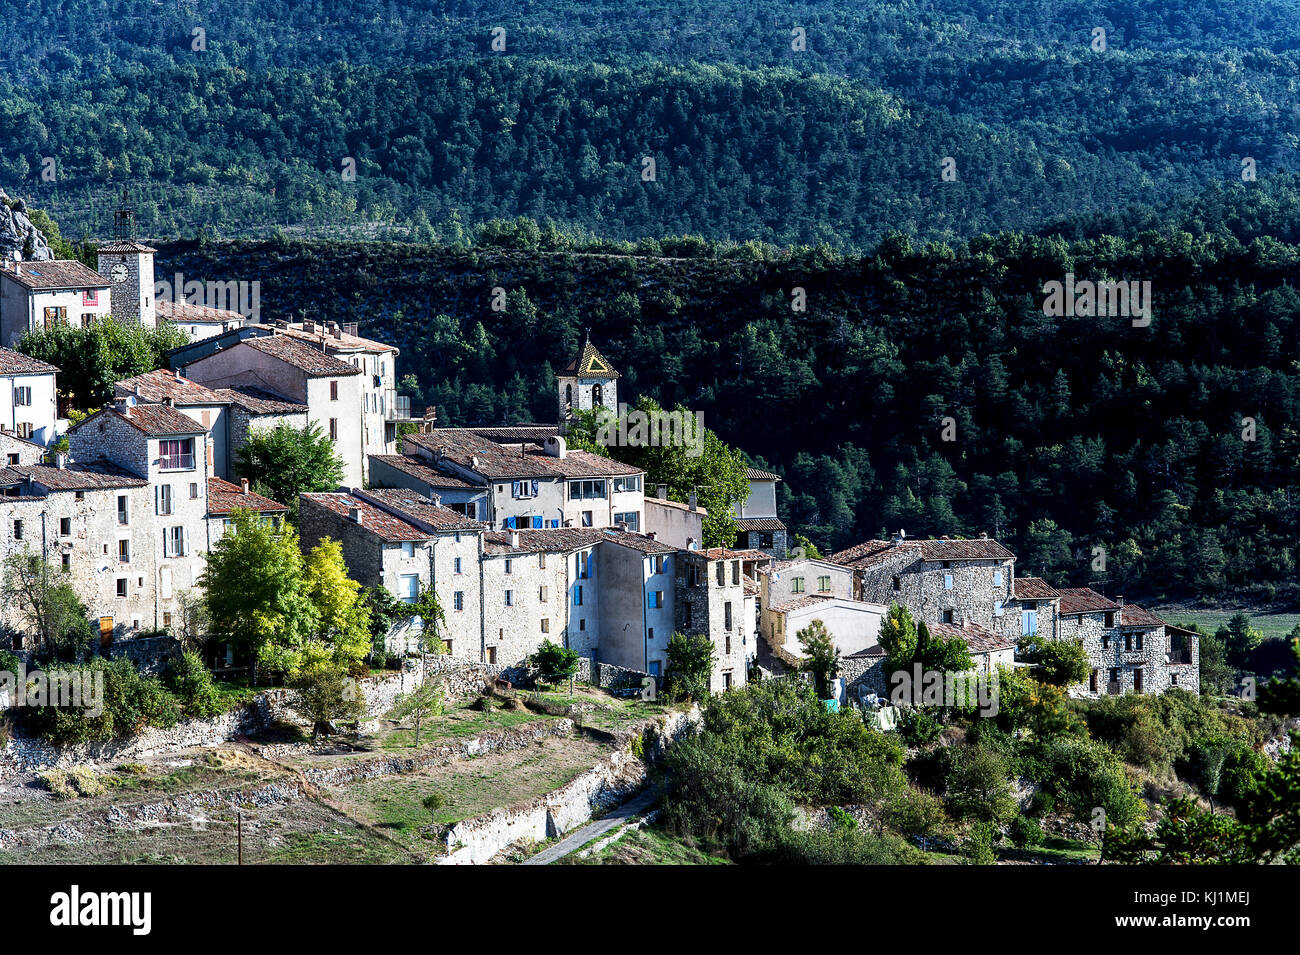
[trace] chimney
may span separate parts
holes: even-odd
[[[615,528],[619,531],[625,533],[628,531],[628,525],[626,521],[619,521],[615,523]]]
[[[363,517],[361,509],[356,506],[351,506],[348,511],[349,519],[358,524],[363,524]]]
[[[668,484],[659,484],[657,487],[657,495],[660,500],[668,500]]]
[[[170,396],[165,396],[163,402],[167,407],[171,408],[175,406],[175,401],[174,397],[169,395]]]
[[[136,399],[134,395],[128,395],[117,398],[114,403],[114,410],[120,414],[125,414],[136,405]]]
[[[15,260],[13,266],[15,274],[20,275],[22,274],[22,264],[20,260]]]
[[[429,433],[435,429],[436,415],[436,407],[432,406],[427,406],[424,411],[420,428],[422,432]]]
[[[61,470],[66,469],[68,462],[68,454],[65,452],[56,452],[55,457],[55,467]]]
[[[657,540],[657,531],[647,531],[644,536],[651,540]]]
[[[980,540],[987,540],[988,536],[986,532],[981,532],[979,536]]]
[[[891,546],[897,547],[902,545],[906,538],[905,531],[906,530],[900,529],[897,534],[891,539]]]
[[[519,546],[520,540],[519,532],[516,530],[511,530],[509,533],[509,538],[510,546],[516,548]]]
[[[696,511],[698,500],[696,491],[691,491],[688,495],[688,502],[689,510]]]
[[[1116,603],[1122,607],[1124,606],[1124,599],[1123,595],[1117,595],[1115,599],[1115,603]]]
[[[248,495],[250,492],[250,482],[248,478],[242,478],[240,484],[241,482],[241,493],[244,495]]]
[[[315,334],[316,328],[316,324],[314,320],[304,318],[302,324],[304,332]]]
[[[141,387],[138,383],[134,387],[134,393],[137,398],[141,396],[142,392],[141,391]]]

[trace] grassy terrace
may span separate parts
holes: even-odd
[[[1186,627],[1195,624],[1212,634],[1220,627],[1226,625],[1228,621],[1237,611],[1231,610],[1206,610],[1166,609],[1157,612],[1169,622],[1177,626]],[[1300,623],[1300,613],[1254,613],[1246,611],[1252,626],[1261,631],[1265,637],[1286,637],[1295,626]]]

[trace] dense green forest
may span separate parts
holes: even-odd
[[[890,229],[948,240],[1093,212],[1105,215],[1196,193],[1207,182],[1237,180],[1246,155],[1266,174],[1296,167],[1300,31],[1299,0],[1254,0],[1225,7],[1206,0],[872,2],[850,5],[743,0],[689,3],[441,2],[86,2],[0,0],[0,182],[52,212],[69,235],[104,233],[112,201],[129,184],[149,236],[268,235],[278,227],[305,235],[454,239],[461,225],[523,215],[619,239],[697,232],[710,238],[869,247]],[[944,157],[955,160],[956,181],[940,180]],[[493,27],[505,29],[505,51],[492,50]],[[642,159],[655,159],[655,180],[642,181]],[[1096,28],[1106,30],[1106,50],[1091,47]],[[344,181],[342,162],[356,161],[356,180]]]
[[[371,243],[178,243],[161,249],[160,274],[262,281],[263,314],[350,320],[403,348],[400,369],[416,404],[436,404],[442,421],[457,425],[554,419],[554,369],[572,357],[586,329],[623,375],[621,397],[643,395],[703,412],[706,426],[784,476],[780,504],[787,522],[826,551],[901,526],[911,535],[994,533],[1019,552],[1021,571],[1137,596],[1225,595],[1265,600],[1294,597],[1294,530],[1300,506],[1300,368],[1300,297],[1291,283],[1300,262],[1300,244],[1266,235],[1270,216],[1297,203],[1300,179],[1289,177],[1203,195],[1164,231],[1078,239],[1007,232],[958,244],[918,244],[891,234],[871,256],[844,255],[825,247],[786,251],[758,245],[723,246],[684,240],[584,251],[531,223],[497,223],[468,247]],[[1152,282],[1154,306],[1151,327],[1134,328],[1129,318],[1048,318],[1042,313],[1043,283],[1075,275]],[[506,309],[491,310],[491,289],[508,290]],[[806,290],[807,311],[792,308],[793,289]],[[943,441],[943,419],[954,418],[957,440]],[[1093,569],[1097,546],[1107,550],[1105,570]]]

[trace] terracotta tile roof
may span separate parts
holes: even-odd
[[[1055,599],[1061,595],[1058,591],[1041,578],[1033,577],[1017,577],[1014,582],[1014,596],[1018,599]]]
[[[1155,628],[1166,625],[1165,621],[1154,614],[1135,604],[1125,604],[1120,614],[1120,625],[1124,627]]]
[[[362,352],[377,354],[399,351],[395,346],[346,332],[341,327],[338,336],[330,334],[325,323],[315,322],[315,330],[308,331],[301,322],[278,326],[274,326],[277,334],[287,335],[308,344],[319,352],[323,343],[326,351],[351,353]]]
[[[578,356],[569,362],[560,373],[561,376],[610,380],[620,377],[610,364],[591,342],[587,340]]]
[[[273,500],[250,491],[246,493],[239,486],[218,477],[208,477],[208,496],[209,514],[218,516],[231,514],[237,507],[258,512],[286,512],[288,508]]]
[[[833,595],[821,594],[805,594],[768,608],[775,613],[787,613],[815,605],[830,600],[836,599]]]
[[[603,540],[633,549],[648,555],[665,555],[676,552],[679,548],[638,533],[621,531],[607,528],[603,530]]]
[[[487,525],[469,518],[458,512],[434,502],[414,491],[403,488],[394,489],[377,488],[362,492],[356,492],[358,496],[398,512],[400,516],[434,529],[450,531],[463,530],[485,530]]]
[[[770,518],[739,518],[735,520],[739,529],[743,531],[757,531],[761,532],[772,531],[782,531],[786,529],[785,525],[778,519]]]
[[[361,374],[361,369],[347,362],[319,350],[290,335],[276,334],[267,336],[246,338],[232,348],[246,346],[297,368],[309,377],[336,377]]]
[[[1015,647],[1015,642],[978,625],[970,624],[960,626],[926,621],[927,626],[932,636],[959,637],[966,643],[971,652],[977,654],[1009,649]]]
[[[108,279],[76,260],[48,260],[36,262],[9,263],[20,267],[19,271],[7,266],[0,271],[0,275],[30,290],[87,289],[107,289],[112,287]]]
[[[510,445],[500,444],[469,431],[441,429],[429,432],[409,434],[405,438],[405,445],[426,448],[464,469],[472,471],[490,480],[502,480],[520,478],[597,478],[642,474],[641,469],[586,451],[570,450],[562,460],[547,454],[538,446],[527,444]]]
[[[781,477],[775,473],[755,468],[746,468],[746,479],[752,481],[782,481]]]
[[[518,544],[511,544],[511,532],[489,532],[484,535],[485,552],[500,555],[546,552],[566,553],[598,543],[604,535],[603,529],[589,528],[558,528],[550,529],[517,530]]]
[[[1119,610],[1121,605],[1088,588],[1065,588],[1059,590],[1061,597],[1059,608],[1059,612],[1062,616],[1101,611]]]
[[[486,487],[486,482],[474,484],[438,471],[428,463],[417,457],[406,455],[370,455],[370,461],[379,461],[399,471],[417,479],[433,488],[475,490],[481,490]]]
[[[747,575],[743,575],[742,580],[745,596],[757,596],[761,594],[761,589],[756,581]]]
[[[17,465],[4,469],[9,473],[32,481],[54,492],[66,491],[131,488],[147,486],[148,481],[101,458],[88,462],[71,462],[64,469],[53,465]]]
[[[689,552],[698,555],[707,560],[732,559],[771,561],[771,555],[764,551],[753,549],[746,549],[736,550],[718,547],[693,551]]]
[[[115,385],[115,391],[119,396],[136,395],[148,402],[161,402],[171,397],[177,404],[196,405],[225,404],[226,400],[212,390],[200,384],[178,376],[169,370],[159,369],[119,381]]]
[[[1014,559],[1014,554],[995,540],[982,538],[978,539],[925,539],[918,541],[923,559],[928,561],[943,560],[958,560],[991,559],[997,560]]]
[[[540,444],[548,437],[558,435],[562,432],[558,425],[528,425],[498,426],[447,430],[465,430],[478,436],[501,443],[519,443],[530,442]]]
[[[658,505],[689,512],[691,510],[688,503],[679,502],[670,500],[646,496],[644,499],[646,503],[654,503]],[[707,517],[707,509],[697,504],[695,512]]]
[[[323,507],[349,520],[354,508],[360,513],[361,521],[355,526],[387,543],[416,542],[431,540],[432,534],[358,497],[343,493],[332,492],[328,493],[303,493],[300,499]]]
[[[124,239],[116,239],[98,247],[97,252],[102,253],[156,253],[157,250],[134,240]]]
[[[106,408],[87,417],[73,427],[69,431],[84,429],[92,422],[106,415],[116,416],[150,437],[164,437],[174,435],[195,435],[204,433],[210,430],[189,416],[166,405],[145,403],[120,411],[115,407]]]
[[[244,323],[245,317],[236,311],[207,307],[184,301],[173,301],[165,299],[156,299],[155,306],[157,315],[174,323],[203,324]]]
[[[919,549],[917,541],[905,541],[896,545],[889,541],[875,540],[868,540],[843,550],[834,553],[828,558],[831,562],[855,569],[865,569],[877,565],[897,556],[914,555]]]
[[[237,386],[233,388],[214,389],[214,393],[222,400],[239,407],[254,415],[279,415],[308,412],[308,406],[292,401],[268,391],[251,386]]]
[[[57,367],[21,353],[7,348],[0,348],[0,375],[45,374],[60,372]]]
[[[885,649],[877,644],[845,656],[846,659],[856,659],[885,657],[887,655]]]

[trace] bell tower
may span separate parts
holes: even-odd
[[[114,214],[114,239],[98,249],[97,271],[111,282],[111,309],[113,318],[121,324],[153,327],[156,323],[154,268],[154,256],[156,250],[137,241],[135,211],[130,203],[129,192],[124,188],[121,204]]]
[[[559,423],[564,428],[571,414],[578,411],[589,411],[601,406],[617,414],[618,408],[617,380],[620,376],[592,343],[588,335],[578,356],[568,363],[557,376]]]

